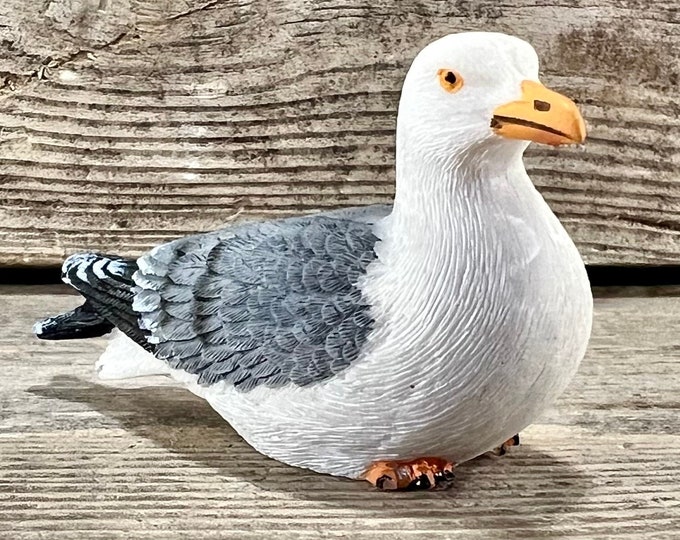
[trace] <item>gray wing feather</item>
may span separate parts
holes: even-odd
[[[180,240],[159,247],[138,261],[134,307],[140,314],[143,327],[151,331],[150,341],[156,344],[155,354],[173,367],[198,375],[199,384],[227,381],[245,392],[262,384],[273,387],[289,384],[301,386],[324,380],[343,370],[356,359],[373,325],[368,306],[357,283],[375,257],[374,247],[377,240],[371,225],[389,212],[389,206],[338,211],[316,216],[249,224]]]

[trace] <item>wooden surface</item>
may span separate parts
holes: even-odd
[[[677,331],[680,318],[680,296],[640,297],[648,291],[617,291],[614,296],[597,298],[594,334],[587,360],[556,408],[522,434],[524,444],[503,458],[483,457],[459,467],[454,488],[446,492],[389,494],[376,492],[362,482],[337,479],[282,465],[256,453],[203,401],[159,378],[148,389],[131,382],[104,385],[93,380],[93,362],[104,346],[104,340],[72,342],[40,342],[29,335],[34,318],[75,306],[78,298],[63,293],[63,288],[20,288],[0,287],[0,364],[4,370],[0,383],[0,537],[7,540],[119,538],[151,539],[204,538],[501,538],[677,538],[680,525],[680,342]]]
[[[195,231],[218,227],[234,219],[279,216],[333,207],[390,201],[393,190],[393,134],[396,105],[403,76],[414,54],[434,37],[466,29],[501,30],[529,39],[541,55],[545,81],[581,102],[591,133],[585,148],[532,149],[527,160],[531,176],[572,233],[589,263],[658,264],[680,263],[680,12],[677,0],[518,0],[494,1],[379,0],[374,2],[285,0],[54,0],[42,2],[0,0],[0,264],[58,265],[65,255],[84,248],[135,254],[159,242]]]

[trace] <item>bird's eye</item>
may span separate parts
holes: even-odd
[[[459,73],[454,70],[450,69],[440,69],[438,72],[439,81],[442,88],[448,92],[452,93],[456,92],[462,88],[463,84],[463,79]]]

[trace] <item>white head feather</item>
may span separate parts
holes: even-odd
[[[521,94],[521,83],[526,80],[538,81],[538,57],[531,45],[518,38],[500,33],[470,32],[449,35],[431,43],[417,55],[406,77],[399,107],[397,135],[398,139],[397,159],[417,155],[417,159],[435,160],[443,167],[450,168],[458,166],[470,159],[480,163],[486,162],[481,157],[491,151],[499,156],[520,156],[529,142],[504,138],[495,134],[490,127],[494,109],[503,104],[518,99]],[[464,81],[459,91],[451,93],[442,88],[438,76],[440,69],[453,69]]]

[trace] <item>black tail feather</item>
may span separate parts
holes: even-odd
[[[37,323],[34,329],[39,338],[48,339],[67,339],[75,337],[91,337],[105,333],[116,327],[129,337],[148,351],[153,351],[154,346],[147,341],[148,331],[140,328],[138,314],[133,310],[134,292],[134,284],[133,275],[138,266],[134,260],[94,253],[84,253],[71,256],[64,263],[62,270],[62,279],[81,293],[87,301],[84,305],[71,312]],[[45,337],[49,335],[63,337]]]
[[[52,317],[43,320],[36,323],[33,328],[35,335],[41,339],[49,340],[82,339],[102,336],[110,332],[115,326],[98,314],[90,302],[86,301],[84,304],[71,311]]]

